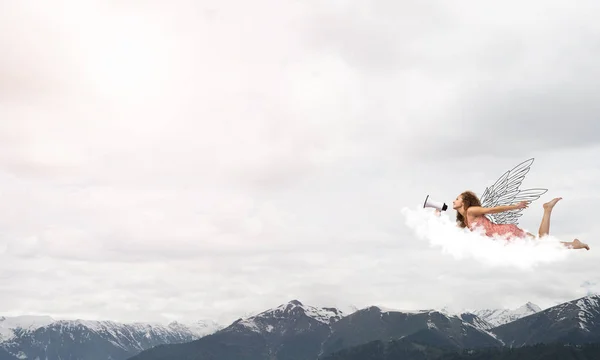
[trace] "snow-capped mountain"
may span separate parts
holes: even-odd
[[[382,306],[372,306],[356,312],[343,318],[334,324],[332,334],[323,345],[324,353],[331,353],[341,350],[345,347],[360,345],[372,341],[386,339],[404,339],[408,341],[415,341],[458,348],[484,346],[501,346],[502,344],[494,334],[473,325],[457,316],[430,309],[426,310],[410,311],[390,309]]]
[[[457,310],[449,307],[445,307],[438,311],[448,316],[455,316],[479,329],[486,331],[494,327],[494,326],[485,320],[479,317],[472,312],[468,311],[464,309]]]
[[[268,359],[290,360],[303,359],[316,359],[320,352],[322,344],[331,335],[332,327],[344,317],[343,311],[335,308],[323,308],[303,304],[297,300],[293,300],[286,303],[252,316],[240,318],[227,327],[208,336],[184,345],[172,345],[158,347],[142,352],[132,359],[171,359],[180,358],[201,359],[210,358],[243,360]]]
[[[198,338],[211,334],[223,328],[222,325],[214,321],[198,320],[198,321],[187,323],[182,323],[175,321],[168,324],[168,328],[173,331],[184,333],[188,332],[194,336]]]
[[[461,313],[453,316],[456,316],[462,320],[481,330],[488,331],[494,327],[495,326],[491,324],[485,320],[480,318],[476,315],[472,313],[466,312],[465,313]]]
[[[267,310],[251,317],[242,318],[233,323],[231,327],[240,326],[245,327],[253,331],[262,332],[272,332],[280,330],[278,327],[287,325],[287,320],[292,319],[296,322],[300,319],[304,318],[311,319],[328,326],[341,319],[344,315],[341,310],[334,308],[320,308],[308,305],[304,305],[297,300],[292,300],[286,304],[282,304],[275,308]]]
[[[316,359],[368,344],[400,341],[406,349],[438,348],[471,349],[477,348],[516,347],[544,342],[558,341],[579,344],[592,341],[600,342],[600,296],[594,295],[571,301],[542,311],[537,305],[528,303],[516,309],[484,310],[475,311],[423,310],[410,311],[390,309],[380,306],[371,306],[346,314],[335,308],[323,308],[306,305],[294,300],[252,316],[240,318],[227,327],[222,327],[212,322],[200,322],[193,324],[170,323],[166,325],[141,323],[124,324],[108,321],[62,320],[40,317],[0,318],[0,330],[5,341],[0,343],[0,360],[39,359],[55,360],[69,358],[73,360],[155,360],[181,358],[200,360],[208,358],[250,360],[278,359],[283,360]]]
[[[408,342],[413,341],[460,348],[467,346],[501,346],[502,344],[493,334],[472,325],[455,316],[449,316],[433,310],[413,311],[402,311],[373,306],[345,315],[340,310],[333,308],[319,308],[302,304],[297,299],[252,316],[239,319],[221,331],[188,344],[163,346],[144,351],[131,360],[154,360],[183,358],[194,360],[209,358],[247,360],[275,359],[282,360],[316,359],[344,348],[368,343],[377,340],[384,340],[401,338]]]
[[[521,318],[541,311],[541,308],[535,304],[528,302],[521,307],[514,309],[484,309],[480,310],[462,309],[457,309],[446,306],[439,311],[450,316],[456,316],[469,323],[481,329],[488,330],[493,328],[516,320]]]
[[[509,323],[519,319],[541,311],[540,307],[528,301],[527,303],[518,308],[514,309],[487,309],[472,311],[471,312],[488,323],[494,327]]]
[[[251,332],[259,335],[266,346],[265,351],[270,354],[276,354],[276,358],[285,357],[292,353],[301,353],[310,357],[319,353],[324,339],[328,337],[332,330],[332,325],[344,317],[343,311],[335,308],[322,308],[303,304],[297,300],[293,300],[287,303],[265,311],[253,316],[239,319],[229,326],[221,331],[222,335],[226,336],[233,333],[240,334]],[[298,348],[298,341],[302,342],[302,347]]]
[[[561,304],[497,327],[491,330],[509,346],[515,347],[539,343],[556,341],[577,344],[582,344],[588,342],[600,342],[600,295],[591,295]]]
[[[137,323],[126,324],[110,321],[68,320],[55,320],[49,317],[40,317],[21,316],[17,317],[0,317],[0,329],[2,336],[0,347],[12,355],[22,359],[46,359],[50,360],[62,358],[81,359],[125,359],[156,345],[189,342],[219,330],[223,327],[211,321],[201,321],[190,324],[184,324],[173,322],[169,324]]]
[[[11,339],[20,333],[33,331],[40,327],[45,326],[55,321],[54,319],[48,316],[37,316],[23,315],[25,316],[5,317],[0,315],[0,343]]]

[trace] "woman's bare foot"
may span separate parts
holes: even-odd
[[[586,248],[584,249],[589,250],[590,249],[588,245],[584,243],[577,239],[574,239],[574,241],[570,243],[572,249],[581,249]]]
[[[558,201],[562,199],[562,197],[558,197],[548,202],[543,204],[544,211],[545,210],[552,210],[552,209],[556,204]]]

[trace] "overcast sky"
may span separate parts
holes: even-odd
[[[45,314],[56,317],[136,321],[210,319],[223,323],[296,299],[313,306],[363,307],[375,304],[400,309],[455,307],[517,307],[530,300],[544,308],[600,290],[600,226],[596,209],[600,199],[600,131],[597,127],[600,110],[597,94],[600,24],[594,16],[600,9],[598,1],[507,1],[497,4],[475,1],[359,1],[345,2],[260,0],[256,1],[54,1],[50,3],[2,0],[0,10],[0,315]],[[416,237],[406,225],[400,210],[420,207],[426,195],[450,203],[464,189],[480,194],[504,172],[532,156],[536,159],[523,185],[550,189],[521,217],[521,225],[537,233],[544,201],[563,196],[553,213],[551,234],[569,241],[576,236],[591,246],[556,264],[543,264],[531,271],[511,268],[488,268],[473,260],[458,261]]]

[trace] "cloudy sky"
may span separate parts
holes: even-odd
[[[55,317],[137,321],[211,319],[225,323],[293,299],[315,306],[362,307],[375,304],[402,309],[453,307],[517,307],[530,300],[544,308],[600,290],[600,227],[595,208],[600,200],[600,130],[596,127],[600,111],[597,95],[600,24],[594,16],[600,9],[598,1],[505,1],[501,5],[478,1],[331,1],[231,0],[209,1],[54,1],[50,3],[0,0],[0,314],[47,314]],[[536,233],[544,202],[562,195],[553,215],[551,233],[566,240],[577,237],[590,244],[592,251],[579,251],[564,262],[541,265],[533,270],[486,267],[474,260],[458,261],[414,236],[400,210],[420,207],[426,195],[449,203],[464,189],[481,192],[508,169],[533,156],[536,160],[523,185],[550,189],[521,217],[521,225]]]

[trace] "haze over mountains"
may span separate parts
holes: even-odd
[[[125,324],[110,321],[58,320],[45,316],[0,317],[0,360],[31,359],[80,359],[147,360],[180,358],[201,359],[212,356],[220,360],[251,360],[268,359],[291,360],[327,358],[350,354],[365,346],[385,346],[390,342],[411,353],[418,344],[421,354],[424,346],[433,353],[450,350],[531,346],[539,342],[567,341],[578,344],[600,340],[600,297],[589,296],[543,310],[530,302],[516,309],[485,309],[474,311],[453,313],[446,309],[438,310],[400,311],[378,306],[372,306],[347,314],[335,308],[319,308],[294,300],[252,316],[241,318],[226,326],[209,321],[162,324],[139,323]]]

